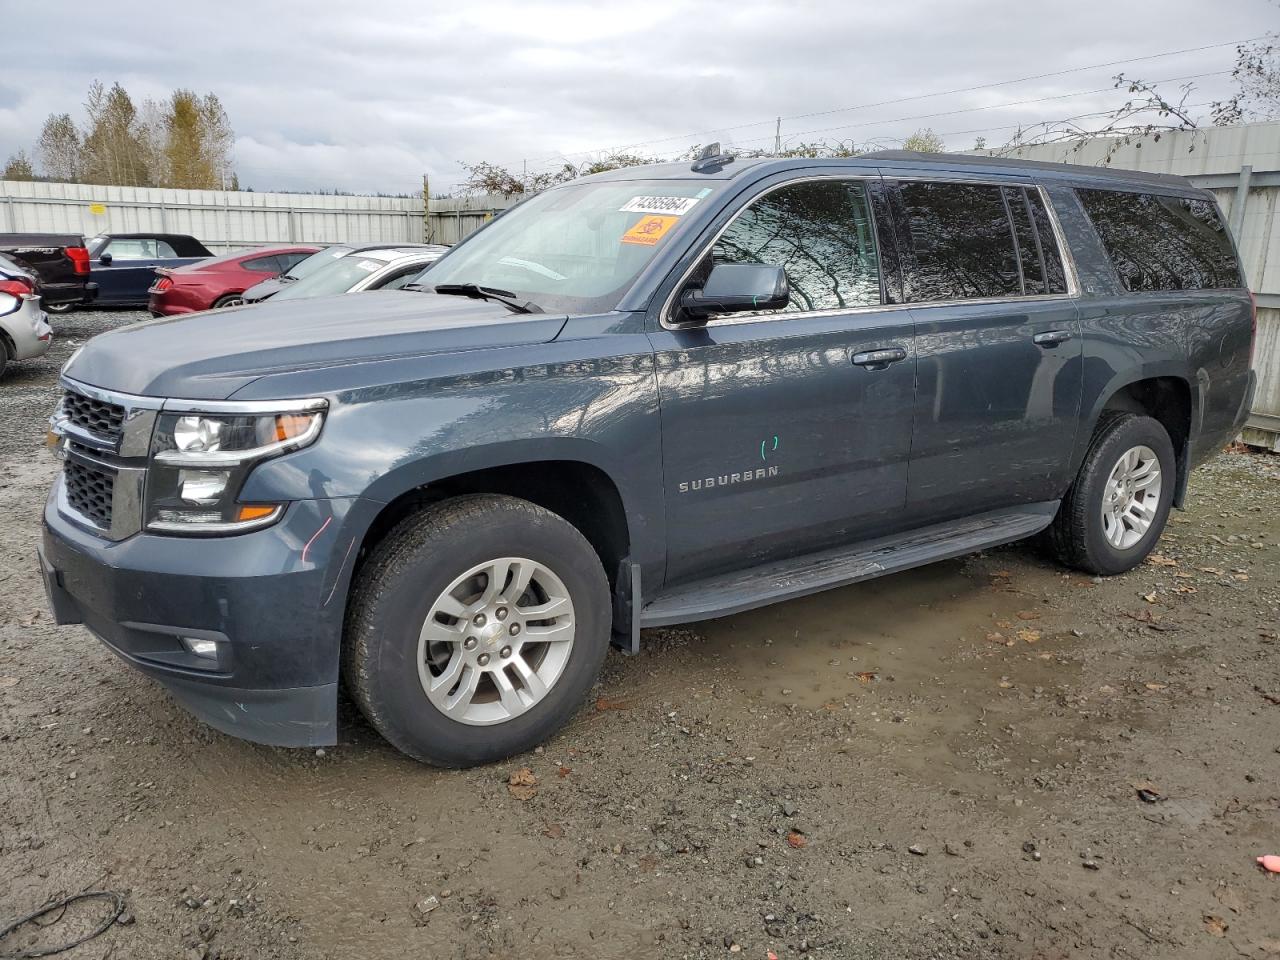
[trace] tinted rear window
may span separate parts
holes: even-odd
[[[906,220],[906,237],[910,253],[904,266],[907,302],[926,302],[1018,296],[1023,292],[1013,230],[1000,187],[958,183],[906,182],[900,186]]]
[[[1078,195],[1103,244],[1126,291],[1184,290],[1243,287],[1243,283],[1228,232],[1214,204],[1204,200],[1104,190],[1077,190]]]

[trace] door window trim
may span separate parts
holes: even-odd
[[[998,187],[1018,186],[1028,190],[1036,190],[1046,211],[1064,269],[1067,288],[1066,293],[1021,295],[988,298],[952,299],[913,303],[868,305],[799,312],[781,312],[748,316],[713,317],[696,328],[859,314],[948,306],[984,305],[1038,301],[1075,299],[1081,295],[1075,261],[1052,203],[1043,184],[1011,178],[1004,180],[922,175],[922,176],[851,175],[847,176],[809,176],[789,180],[764,187],[751,196],[702,247],[664,302],[659,318],[661,328],[672,331],[695,329],[689,325],[672,323],[676,300],[691,276],[742,211],[772,192],[796,184],[815,181],[859,181],[866,185],[877,181],[888,187],[907,182],[951,183]],[[868,191],[868,207],[877,241],[877,264],[880,274],[882,299],[884,292],[884,272],[881,260],[880,239],[875,210]]]

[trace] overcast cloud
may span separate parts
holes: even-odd
[[[329,188],[412,193],[429,173],[433,192],[453,188],[461,177],[460,162],[490,160],[533,170],[635,144],[638,152],[669,155],[712,138],[750,148],[772,142],[774,116],[788,117],[1257,36],[1280,25],[1280,10],[1266,0],[1075,1],[1069,4],[1002,3],[991,0],[844,2],[494,2],[265,3],[230,0],[56,4],[0,0],[0,32],[8,39],[0,59],[0,159],[33,143],[47,114],[69,110],[78,118],[89,81],[121,82],[137,100],[161,97],[179,85],[222,97],[237,135],[236,166],[242,183],[260,190]],[[783,141],[826,139],[891,142],[929,125],[954,148],[969,147],[980,130],[991,145],[1007,141],[1013,127],[1105,109],[1124,101],[1123,93],[1109,91],[1008,107],[999,104],[1107,88],[1119,69],[1156,80],[1231,69],[1234,50],[1221,48],[940,97],[784,121]],[[1198,79],[1197,103],[1230,91],[1228,76]],[[917,116],[976,108],[990,109],[924,118]]]

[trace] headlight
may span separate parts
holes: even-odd
[[[194,534],[222,534],[242,532],[270,524],[282,514],[285,504],[242,504],[237,498],[249,473],[261,461],[304,447],[315,441],[323,423],[325,402],[321,401],[287,402],[292,409],[280,412],[236,413],[163,412],[158,416],[153,436],[146,490],[146,528],[156,532]]]

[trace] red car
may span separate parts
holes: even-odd
[[[157,278],[150,288],[149,311],[154,316],[167,316],[244,304],[241,294],[248,288],[287,271],[295,264],[322,248],[308,245],[265,248],[219,256],[177,268],[160,268],[156,269]]]

